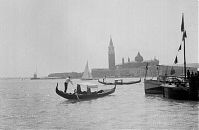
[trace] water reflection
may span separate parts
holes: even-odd
[[[61,104],[67,104],[65,105],[70,104],[74,104],[80,102],[77,100],[64,100],[66,101],[61,101],[60,105]]]

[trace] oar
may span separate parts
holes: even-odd
[[[79,102],[80,100],[78,96],[78,93],[76,91],[76,95]]]

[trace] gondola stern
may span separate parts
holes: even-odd
[[[58,88],[58,84],[57,82],[56,88],[57,89],[55,89],[57,94],[61,96],[60,91]]]
[[[59,91],[58,89],[58,85],[57,85],[55,90],[56,90],[57,95]]]

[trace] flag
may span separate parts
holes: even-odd
[[[174,71],[173,65],[170,72],[171,75],[175,74],[175,69]]]
[[[182,14],[182,19],[181,28],[181,32],[184,32],[184,14]]]
[[[148,70],[148,63],[147,61],[146,70]]]
[[[181,44],[178,50],[179,52],[181,49]]]
[[[185,38],[187,38],[187,35],[185,30],[183,33],[183,39],[182,39],[184,42]]]
[[[176,65],[178,62],[177,55],[174,62]]]

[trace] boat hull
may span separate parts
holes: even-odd
[[[157,80],[146,80],[145,78],[144,83],[145,94],[162,94],[162,87],[160,86],[161,84],[161,82]]]
[[[189,98],[189,92],[185,90],[184,90],[181,88],[174,86],[168,85],[164,85],[162,86],[163,88],[163,97],[170,99],[177,99],[188,100]]]
[[[189,88],[191,87],[187,88],[189,87],[178,86],[174,84],[168,85],[170,84],[164,84],[162,85],[161,85],[163,89],[163,97],[170,99],[184,100],[188,100],[197,101],[199,100],[199,94],[198,90],[194,90],[194,91]]]

